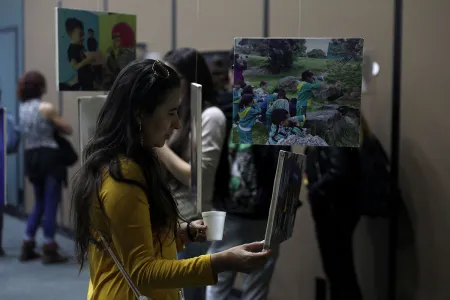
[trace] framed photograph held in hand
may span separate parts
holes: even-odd
[[[277,169],[274,181],[274,185],[269,213],[269,217],[266,230],[264,249],[269,249],[276,244],[280,244],[292,237],[295,221],[297,209],[301,206],[300,198],[300,193],[302,182],[303,170],[303,166],[306,156],[301,154],[294,153],[280,150],[279,155]]]

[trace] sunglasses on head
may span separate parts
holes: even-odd
[[[155,75],[161,78],[166,79],[170,76],[170,72],[162,62],[158,60],[155,60],[152,66],[152,71],[153,71]]]

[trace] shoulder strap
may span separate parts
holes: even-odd
[[[142,295],[136,287],[128,273],[119,261],[115,254],[113,252],[103,236],[99,231],[98,233],[104,245],[107,250],[125,279],[133,292],[137,300],[152,300],[147,297]]]

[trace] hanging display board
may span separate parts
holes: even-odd
[[[58,91],[108,91],[111,87],[117,76],[124,67],[136,58],[136,16],[127,14],[101,12],[78,10],[62,8],[55,8],[56,22],[56,41],[57,65],[56,69],[57,87]]]
[[[360,120],[363,52],[364,40],[360,38],[235,38],[234,45],[233,127],[232,138],[234,143],[264,145],[330,146],[338,147],[360,147]]]

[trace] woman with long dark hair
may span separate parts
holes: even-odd
[[[266,261],[271,252],[259,252],[263,246],[261,242],[243,245],[215,255],[205,255],[180,261],[176,260],[176,254],[197,230],[196,226],[189,227],[182,219],[168,185],[161,175],[159,161],[154,149],[163,146],[173,133],[181,128],[178,112],[180,93],[180,78],[172,68],[161,62],[147,59],[133,62],[121,71],[110,91],[98,118],[93,137],[83,151],[83,164],[75,178],[72,197],[77,257],[81,267],[88,259],[90,275],[89,299],[135,299],[136,290],[154,300],[163,299],[174,300],[179,298],[181,288],[209,285],[217,282],[217,273],[232,269],[249,272]],[[131,282],[136,288],[130,288]]]
[[[202,208],[204,212],[212,209],[212,197],[216,171],[220,157],[226,133],[226,119],[222,111],[216,107],[216,94],[211,73],[207,64],[202,55],[193,48],[180,48],[169,52],[164,57],[164,61],[174,68],[178,73],[181,79],[181,95],[179,109],[180,120],[183,126],[180,130],[176,130],[169,140],[167,145],[157,150],[158,155],[166,168],[169,176],[169,183],[178,205],[181,215],[189,221],[201,226],[201,216],[197,213],[196,202],[190,196],[191,167],[189,163],[191,159],[191,102],[198,99],[191,99],[191,83],[197,83],[202,85],[202,113],[201,117],[202,127],[202,133],[197,138],[202,138],[202,176],[203,180],[202,189]],[[208,243],[188,243],[183,251],[177,256],[182,259],[194,257],[205,254],[208,249]],[[205,287],[184,290],[186,300],[204,300]],[[199,230],[204,231],[200,226]]]
[[[71,135],[73,130],[71,126],[61,118],[52,104],[41,100],[46,91],[46,80],[42,73],[35,71],[28,71],[20,78],[18,86],[18,97],[21,103],[19,108],[20,124],[25,143],[25,174],[33,185],[35,200],[33,209],[28,218],[26,232],[19,259],[21,261],[27,261],[39,258],[40,254],[35,251],[35,237],[38,227],[42,224],[44,234],[43,263],[58,263],[67,261],[67,259],[59,254],[57,245],[54,239],[56,228],[56,219],[58,206],[61,200],[62,186],[65,180],[66,170],[62,157],[66,153],[61,153],[55,136],[55,132]]]

